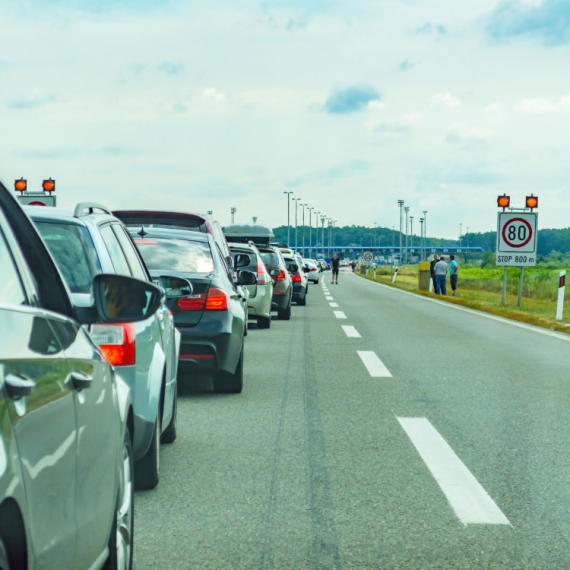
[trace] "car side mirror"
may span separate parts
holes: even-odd
[[[193,286],[189,280],[183,278],[168,276],[160,276],[158,279],[160,285],[164,290],[166,294],[166,298],[176,298],[193,295]]]
[[[289,272],[294,273],[298,272],[299,268],[297,264],[295,263],[290,263],[288,267]]]
[[[237,268],[246,267],[250,265],[251,265],[251,259],[249,255],[245,254],[237,254],[235,257],[235,267]]]
[[[303,267],[303,271],[304,273],[308,273],[310,272],[310,268],[306,266]]]
[[[146,319],[153,315],[164,301],[165,296],[163,290],[151,283],[125,276],[113,274],[97,274],[93,280],[93,296],[96,322],[105,323],[139,322]],[[94,323],[81,323],[85,325]]]
[[[281,273],[279,269],[271,269],[270,272],[269,271],[271,277],[278,277],[280,273]]]
[[[253,285],[257,284],[257,277],[253,272],[249,271],[241,271],[238,276],[238,281],[239,285]]]

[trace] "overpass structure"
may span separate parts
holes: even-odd
[[[297,251],[302,252],[304,257],[331,256],[334,252],[340,257],[358,257],[365,252],[370,252],[375,256],[393,256],[400,257],[400,253],[406,259],[418,256],[426,257],[435,253],[440,254],[456,254],[483,253],[484,249],[480,247],[437,246],[430,246],[421,249],[416,247],[402,247],[401,252],[398,246],[393,247],[381,246],[383,247],[361,246],[338,246],[324,247],[319,246],[305,247],[297,247]]]

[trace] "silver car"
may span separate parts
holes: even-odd
[[[177,376],[180,336],[174,325],[173,317],[163,303],[155,315],[137,323],[128,321],[118,324],[93,324],[90,329],[91,336],[130,387],[134,406],[135,435],[134,440],[135,481],[139,489],[153,489],[159,482],[159,464],[160,442],[172,443],[176,438],[177,392]],[[91,303],[90,287],[94,275],[101,273],[124,275],[152,281],[124,224],[102,206],[94,204],[78,204],[73,214],[53,208],[42,208],[31,206],[24,208],[34,222],[71,290],[75,304],[86,306]]]
[[[315,261],[310,259],[303,259],[303,267],[307,269],[306,274],[308,280],[315,284],[319,284],[319,279],[320,269]]]
[[[249,294],[247,301],[247,309],[248,317],[256,319],[258,328],[269,328],[271,324],[271,307],[273,291],[273,281],[266,268],[260,253],[253,244],[233,243],[229,243],[231,254],[234,260],[234,264],[237,270],[245,270],[253,272],[257,275],[257,285],[251,286],[243,286],[243,289],[247,290]]]

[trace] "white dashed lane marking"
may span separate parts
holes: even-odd
[[[343,311],[334,311],[334,313],[337,319],[345,319],[347,318]]]
[[[342,328],[348,337],[353,338],[361,338],[361,336],[355,328],[354,326],[347,326],[343,325]]]
[[[458,518],[465,524],[493,524],[510,525],[510,522],[481,485],[444,439],[426,418],[403,418],[397,417],[398,421],[406,432],[447,498]]]
[[[371,377],[392,377],[391,373],[376,354],[372,351],[356,351],[366,367]]]
[[[334,302],[330,302],[329,305],[332,307],[337,307],[339,306],[338,303]]]

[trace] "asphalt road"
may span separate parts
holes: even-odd
[[[180,388],[177,442],[161,448],[161,482],[156,490],[136,493],[135,569],[328,569],[570,569],[570,381],[570,338],[414,296],[342,272],[339,286],[331,285],[329,272],[323,273],[329,301],[321,285],[311,285],[306,307],[294,307],[291,322],[273,321],[271,329],[258,331],[252,323],[246,343],[244,392],[240,395],[213,395],[209,378],[198,378],[191,387]]]

